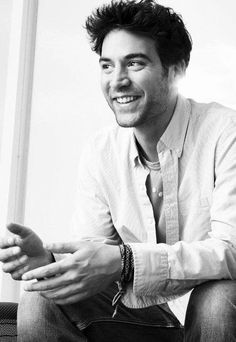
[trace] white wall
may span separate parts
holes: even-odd
[[[229,0],[225,1],[219,0],[197,0],[164,0],[159,2],[167,6],[173,7],[177,12],[181,14],[188,29],[193,39],[193,48],[190,65],[185,79],[180,89],[188,97],[193,97],[197,100],[202,101],[217,101],[229,106],[236,108],[236,70],[235,66],[236,54],[236,31],[235,10],[236,12],[235,0]]]
[[[98,128],[113,122],[113,116],[104,100],[99,87],[99,72],[97,56],[91,52],[86,37],[85,31],[82,26],[86,17],[94,7],[103,2],[98,0],[89,1],[67,0],[39,0],[38,29],[37,34],[31,129],[30,146],[25,223],[35,229],[46,239],[62,239],[67,235],[70,219],[73,212],[77,163],[82,147],[88,136],[93,134]],[[235,69],[236,51],[234,8],[234,0],[228,0],[227,3],[220,0],[171,0],[162,0],[163,5],[169,5],[181,13],[194,41],[192,59],[187,74],[186,80],[181,86],[181,91],[186,95],[201,101],[215,100],[236,108],[236,101],[235,97],[236,85]]]

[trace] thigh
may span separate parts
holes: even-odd
[[[40,342],[44,341],[57,342],[78,342],[87,341],[87,339],[79,329],[71,322],[58,305],[57,305],[51,300],[46,299],[36,292],[27,292],[22,295],[18,306],[17,321],[17,331],[18,335],[17,340],[19,342]]]
[[[156,305],[151,307],[140,309],[131,309],[126,307],[120,302],[116,316],[112,318],[113,311],[112,300],[117,291],[117,287],[115,284],[106,291],[84,301],[71,305],[62,306],[62,309],[72,322],[88,337],[89,341],[104,342],[108,341],[119,342],[123,341],[150,342],[154,341],[171,342],[183,341],[183,330],[180,323],[177,319],[171,312],[166,305]]]
[[[219,280],[215,281],[210,281],[196,287],[191,294],[186,315],[185,328],[185,336],[186,341],[207,342],[213,341],[216,342],[228,341],[232,342],[236,340],[236,281],[230,280]]]

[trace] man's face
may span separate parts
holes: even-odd
[[[101,84],[104,95],[109,105],[115,114],[117,122],[120,126],[127,127],[136,127],[146,124],[151,124],[155,121],[157,123],[165,113],[170,102],[173,79],[170,75],[170,71],[165,73],[156,49],[154,40],[147,37],[138,35],[124,30],[112,30],[105,38],[102,47],[102,51],[100,59],[101,73]]]

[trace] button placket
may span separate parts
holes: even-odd
[[[159,157],[163,174],[162,172],[163,182],[163,207],[165,212],[166,226],[166,244],[173,244],[179,241],[179,233],[178,210],[177,198],[178,184],[178,157],[176,153],[172,153],[169,149],[164,152],[163,150]]]

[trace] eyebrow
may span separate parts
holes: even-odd
[[[145,59],[151,62],[151,60],[146,54],[140,53],[133,53],[126,55],[124,58],[124,59],[129,60],[129,59],[140,58]],[[103,62],[107,62],[112,60],[109,58],[104,57],[100,57],[99,59],[99,63]]]

